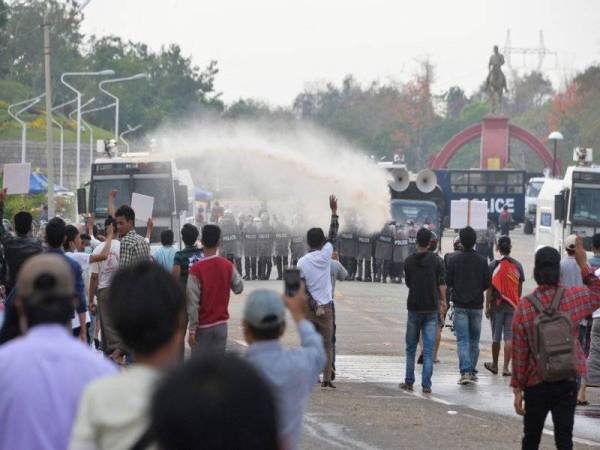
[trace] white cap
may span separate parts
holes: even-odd
[[[577,235],[573,234],[572,234],[568,236],[565,241],[565,248],[570,250],[574,250],[576,249]]]

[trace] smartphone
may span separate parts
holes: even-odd
[[[300,289],[301,283],[300,270],[296,268],[290,268],[292,267],[284,269],[284,277],[283,275],[285,293],[287,296],[292,297],[297,294]]]

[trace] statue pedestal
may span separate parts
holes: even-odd
[[[480,167],[486,169],[492,169],[499,170],[505,168],[509,158],[509,117],[498,115],[488,115],[483,118],[481,134]]]

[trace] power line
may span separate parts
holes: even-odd
[[[526,67],[525,61],[527,57],[532,56],[537,57],[536,71],[541,72],[546,56],[552,56],[557,57],[557,52],[546,48],[543,30],[539,30],[539,39],[537,47],[513,47],[511,44],[511,31],[509,28],[507,31],[504,49],[504,53],[507,65],[511,72],[515,72],[516,68],[513,63],[512,56],[515,55],[523,55],[523,63],[520,67]]]

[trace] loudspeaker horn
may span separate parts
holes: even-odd
[[[410,181],[410,176],[408,171],[402,168],[392,170],[393,180],[390,184],[390,186],[394,191],[399,192],[405,191],[409,187]]]
[[[432,192],[435,188],[437,184],[437,178],[435,174],[432,170],[428,169],[422,169],[418,174],[416,179],[416,183],[418,190],[424,193],[428,193]]]

